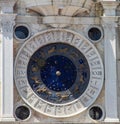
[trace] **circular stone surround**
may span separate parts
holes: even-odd
[[[103,37],[103,31],[101,27],[100,26],[92,25],[87,29],[87,38],[93,43],[97,43],[101,41]]]
[[[103,120],[105,116],[105,112],[102,106],[100,105],[93,105],[93,107],[92,105],[88,111],[89,118],[97,122],[98,121],[102,121]]]
[[[102,61],[96,49],[87,39],[83,37],[79,34],[72,31],[61,29],[52,29],[40,33],[35,36],[27,41],[22,47],[19,51],[16,58],[14,70],[14,75],[16,86],[20,95],[24,101],[36,111],[48,116],[60,118],[73,116],[80,113],[81,112],[86,109],[95,101],[99,94],[101,90],[102,89],[104,76],[103,67]],[[28,81],[27,74],[28,64],[33,54],[39,49],[46,45],[50,44],[52,43],[64,43],[72,46],[81,52],[85,57],[88,63],[90,70],[90,76],[89,83],[86,89],[82,94],[81,96],[74,100],[66,103],[53,103],[49,101],[43,99],[38,96],[32,89]],[[59,71],[55,73],[57,73],[59,76],[60,72]]]
[[[16,106],[15,111],[14,113],[17,120],[20,121],[26,121],[30,118],[31,114],[31,111],[29,107],[23,104]]]
[[[22,42],[26,40],[30,37],[30,29],[28,25],[26,24],[17,24],[14,29],[14,36],[17,40]]]

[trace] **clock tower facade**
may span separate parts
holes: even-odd
[[[51,1],[47,0],[42,1],[38,0],[31,0],[27,1],[23,0],[0,0],[0,8],[1,12],[0,17],[0,27],[1,31],[0,38],[1,43],[0,44],[0,81],[0,90],[1,94],[0,101],[1,101],[0,108],[0,122],[11,122],[18,123],[16,122],[43,123],[90,123],[113,122],[119,122],[120,109],[119,90],[119,73],[120,64],[119,60],[120,56],[119,47],[119,2],[115,1],[85,0],[71,0],[67,1],[55,0]]]

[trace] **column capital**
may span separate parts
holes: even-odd
[[[13,13],[13,8],[17,0],[0,0],[0,3],[1,13]]]
[[[110,1],[106,0],[102,0],[104,1],[101,1],[101,5],[102,4],[104,9],[111,8],[112,9],[116,9],[119,4],[120,3],[116,1],[112,1],[108,0]]]
[[[116,16],[116,10],[119,4],[120,3],[116,1],[112,1],[108,0],[110,1],[105,0],[103,1],[101,1],[101,3],[104,9],[104,16]]]
[[[16,14],[0,14],[0,18],[1,28],[2,33],[9,33],[13,32],[13,26],[15,25],[15,21],[14,21],[16,17]]]

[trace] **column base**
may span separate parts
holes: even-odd
[[[118,118],[105,118],[104,122],[120,122]]]
[[[4,118],[0,118],[0,121],[3,122],[15,122],[15,118],[13,117],[9,118],[11,117],[2,117]]]

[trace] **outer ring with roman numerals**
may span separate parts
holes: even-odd
[[[85,38],[79,34],[69,30],[61,29],[52,29],[40,33],[30,39],[26,42],[24,44],[21,48],[18,53],[15,61],[14,72],[14,77],[16,86],[19,93],[23,100],[31,107],[36,111],[45,115],[52,117],[61,118],[73,116],[80,113],[81,112],[88,108],[96,99],[100,93],[101,90],[103,85],[104,74],[102,61],[99,54],[94,46]],[[78,98],[72,101],[65,103],[59,104],[50,102],[39,97],[32,89],[28,81],[27,74],[28,62],[29,64],[30,59],[35,52],[40,48],[51,43],[65,43],[72,46],[80,51],[85,57],[88,63],[90,70],[90,76],[89,83],[86,89],[82,95]]]

